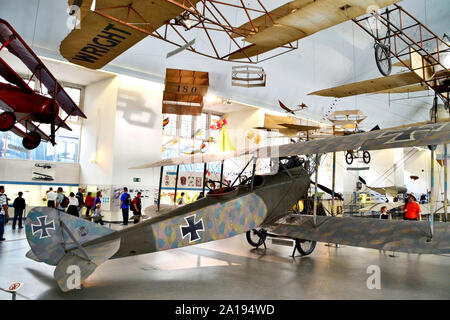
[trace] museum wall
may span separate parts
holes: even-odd
[[[237,149],[244,148],[249,146],[250,142],[246,137],[247,133],[251,130],[255,130],[254,127],[258,127],[263,125],[264,121],[264,111],[260,109],[259,110],[255,109],[255,110],[242,111],[232,112],[228,113],[227,120],[227,130],[234,145]],[[266,132],[262,130],[258,130],[258,133],[263,137]]]
[[[86,86],[85,92],[84,111],[87,117],[83,122],[81,134],[80,157],[80,184],[108,185],[112,184],[114,153],[114,138],[115,120],[117,96],[117,78],[111,78]]]
[[[51,176],[55,179],[50,181],[45,181],[33,179],[33,172],[44,170],[35,166],[36,163],[47,163],[43,161],[38,161],[15,159],[0,159],[0,183],[31,184],[78,184],[79,180],[79,164],[73,163],[54,162],[48,163],[52,166],[51,171]]]
[[[135,191],[140,188],[145,194],[144,205],[150,205],[153,200],[153,192],[159,182],[159,169],[128,170],[130,167],[161,160],[162,132],[162,122],[161,105],[163,89],[163,85],[158,83],[125,76],[118,76],[117,108],[115,118],[115,122],[112,185],[116,188],[127,186]],[[134,182],[132,178],[138,178],[140,182]]]
[[[411,191],[420,194],[430,190],[431,170],[430,166],[431,160],[431,151],[425,149],[412,148],[418,150],[405,164],[404,178],[405,186]],[[435,161],[435,190],[437,190],[436,197],[436,201],[443,201],[444,195],[444,168]],[[439,146],[436,152],[436,158],[443,155],[442,150],[442,146]],[[416,180],[410,179],[410,176],[415,176],[420,177]],[[450,177],[449,173],[447,173],[447,179],[449,179]],[[404,149],[405,154],[409,149]]]

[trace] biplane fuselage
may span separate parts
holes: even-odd
[[[208,196],[190,204],[175,209],[165,214],[151,218],[146,221],[84,244],[86,247],[103,242],[107,242],[114,239],[120,239],[120,248],[111,258],[119,258],[181,247],[230,237],[258,227],[264,223],[276,219],[285,214],[299,199],[303,197],[310,183],[310,178],[306,170],[301,167],[289,169],[292,175],[291,179],[284,170],[280,170],[276,175],[269,175],[257,176],[256,181],[260,181],[252,191],[250,185],[239,186],[235,192],[225,196]]]
[[[14,113],[30,114],[33,120],[43,123],[50,123],[52,120],[52,107],[53,103],[52,99],[41,95],[37,93],[29,93],[16,86],[4,83],[0,83],[0,99],[12,109]],[[55,105],[54,115],[53,118],[57,118],[59,106]]]

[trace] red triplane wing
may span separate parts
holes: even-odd
[[[87,118],[65,91],[48,69],[33,51],[28,46],[20,36],[7,21],[0,19],[0,43],[3,45],[9,41],[5,46],[8,50],[10,52],[20,59],[28,68],[44,85],[47,89],[49,94],[55,98],[61,108],[68,114],[72,116],[78,116],[83,118]],[[14,84],[18,85],[15,80]],[[8,70],[6,74],[8,77]],[[18,86],[21,87],[22,84]]]
[[[24,121],[19,120],[18,122],[23,126],[17,126],[17,125],[12,128],[11,131],[21,138],[25,138],[27,135],[26,131],[27,132],[32,132],[30,131],[36,132],[40,135],[41,139],[42,140],[51,142],[51,138],[30,121]],[[25,129],[27,130],[22,130]]]
[[[0,58],[0,74],[4,79],[13,84],[14,84],[19,87],[24,91],[28,93],[33,93],[33,91],[28,85],[2,58]]]

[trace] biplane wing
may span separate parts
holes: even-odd
[[[349,217],[340,217],[316,216],[316,224],[314,224],[314,217],[305,215],[291,214],[282,217],[264,226],[270,229],[271,232],[298,239],[307,239],[315,241],[332,243],[390,251],[403,252],[437,254],[448,253],[450,249],[450,224],[435,222],[434,226],[433,241],[426,241],[431,238],[430,231],[430,224],[426,221],[418,221],[413,224],[409,221],[397,220],[364,219]]]
[[[34,91],[28,85],[2,58],[0,58],[0,76],[1,76],[7,81],[13,84],[14,84],[20,88],[25,92],[29,93],[33,93]]]
[[[97,69],[101,68],[131,47],[149,35],[145,32],[154,32],[168,21],[180,15],[185,10],[165,0],[155,0],[151,1],[143,0],[97,0],[95,10],[85,13],[81,20],[79,29],[75,29],[61,42],[60,49],[61,54],[70,62],[93,69]],[[193,0],[188,3],[193,6],[200,0]],[[118,22],[120,21],[126,21],[126,23]]]
[[[23,62],[32,73],[34,75],[42,82],[47,89],[49,94],[55,98],[59,105],[68,115],[86,118],[84,114],[65,91],[48,69],[39,58],[28,46],[20,36],[11,26],[7,21],[0,19],[0,42],[7,48],[9,52],[13,54]]]
[[[356,150],[360,148],[363,150],[374,150],[407,147],[446,144],[450,142],[450,122],[431,124],[406,128],[377,130],[345,136],[331,137],[327,139],[302,142],[252,149],[237,150],[232,152],[211,154],[200,154],[167,159],[131,168],[129,169],[139,169],[193,163],[215,162],[246,155],[251,155],[258,158],[265,158],[284,157],[296,155],[301,155],[320,154],[350,150]]]
[[[33,132],[37,132],[42,140],[51,142],[52,140],[48,135],[41,130],[33,122],[29,121],[19,121],[21,120],[17,121],[25,128],[29,131],[28,132],[32,131]],[[13,133],[22,138],[23,138],[27,137],[27,133],[18,126],[16,124],[11,130]]]
[[[393,92],[391,93],[411,92],[412,85],[414,85],[414,91],[419,91],[416,86],[423,80],[414,72],[405,72],[397,74],[357,82],[338,86],[335,87],[317,91],[307,94],[310,95],[315,95],[327,97],[333,97],[340,98],[357,95],[371,93],[382,93]],[[422,90],[427,90],[427,86],[425,84]]]
[[[404,193],[406,192],[406,188],[402,187],[391,186],[383,187],[374,187],[368,186],[366,185],[367,188],[375,192],[386,196],[395,197],[400,193]]]
[[[290,129],[294,129],[298,131],[296,132],[304,131],[306,131],[317,130],[321,128],[318,126],[314,126],[304,125],[285,123],[281,123],[280,126]]]
[[[229,55],[229,60],[236,60],[254,56],[288,44],[295,41],[313,34],[320,31],[365,14],[370,6],[376,6],[379,8],[383,8],[400,1],[398,0],[295,0],[277,8],[251,21],[238,27],[232,35],[235,38],[245,36],[244,41],[249,42],[251,44]]]

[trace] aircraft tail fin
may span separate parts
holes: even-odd
[[[86,247],[81,250],[80,249],[76,249],[65,254],[63,258],[58,263],[54,272],[54,277],[62,291],[65,292],[78,288],[80,284],[92,274],[100,264],[106,261],[117,252],[120,246],[120,239],[117,239]]]
[[[95,269],[99,265],[107,260],[119,249],[120,243],[120,239],[116,239],[84,247],[83,244],[93,240],[115,232],[115,231],[86,220],[78,218],[52,208],[42,207],[37,207],[32,209],[27,217],[25,227],[27,239],[31,249],[26,255],[28,258],[51,265],[56,266],[54,276],[63,292],[73,289],[67,281],[70,276],[70,272],[66,269],[70,266],[80,268],[73,272],[79,272],[80,282],[87,278]]]

